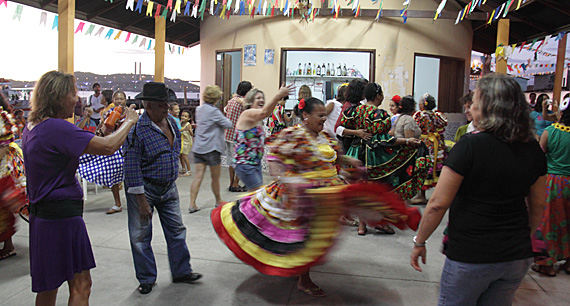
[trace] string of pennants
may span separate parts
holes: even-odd
[[[492,22],[505,17],[509,12],[518,10],[527,0],[509,0],[497,7],[490,13],[487,13],[487,24],[491,24]],[[462,10],[458,12],[455,24],[457,24],[462,21],[473,12],[475,8],[479,7],[486,4],[487,0],[471,0]],[[442,3],[444,7],[447,0],[443,0],[440,4],[441,9],[438,6],[438,11],[436,11],[436,17],[443,10]]]
[[[88,24],[81,20],[75,29],[74,34],[82,33],[83,34],[97,37],[101,37],[105,32],[104,39],[120,40],[123,35],[125,44],[129,42],[133,45],[149,50],[154,49],[154,40],[143,36],[120,30],[110,28],[106,29],[106,27],[93,24]],[[169,52],[172,54],[176,53],[182,55],[189,48],[167,43]],[[21,18],[23,10],[23,5],[18,4],[11,19],[21,21]],[[39,24],[47,28],[48,20],[48,13],[44,11],[40,15],[40,19]],[[51,26],[51,30],[58,30],[58,15],[55,15]],[[0,0],[0,7],[3,3],[7,9],[7,0]],[[97,31],[94,30],[98,27]]]

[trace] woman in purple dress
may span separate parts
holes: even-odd
[[[32,280],[32,291],[38,293],[36,297],[36,305],[55,305],[58,288],[67,280],[70,289],[69,305],[88,305],[91,285],[90,269],[96,267],[89,239],[82,216],[83,210],[82,189],[75,176],[78,166],[80,156],[85,153],[100,155],[111,155],[123,144],[129,131],[139,118],[133,107],[128,109],[125,122],[118,131],[109,136],[103,138],[81,129],[65,119],[73,116],[77,93],[74,76],[56,71],[49,71],[38,80],[33,94],[31,110],[27,125],[23,133],[23,151],[27,177],[27,186],[30,205],[30,265]]]

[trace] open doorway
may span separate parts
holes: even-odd
[[[220,87],[223,92],[222,101],[222,108],[223,108],[236,90],[238,85],[241,80],[242,49],[236,49],[234,50],[226,50],[216,51],[216,84]]]
[[[415,54],[414,65],[413,95],[415,100],[419,101],[420,97],[425,93],[429,93],[436,98],[436,106],[438,110],[447,113],[462,113],[462,105],[460,105],[459,100],[464,94],[465,86],[465,60],[463,59],[422,54]]]

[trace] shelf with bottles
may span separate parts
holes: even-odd
[[[307,75],[287,75],[286,78],[287,80],[298,79],[313,79],[334,80],[350,80],[362,78],[363,77],[349,76],[327,76]]]
[[[297,68],[288,67],[286,70],[286,78],[295,77],[329,78],[333,79],[344,78],[362,78],[363,76],[361,72],[354,66],[347,68],[346,64],[343,65],[339,64],[335,67],[335,63],[327,63],[325,67],[325,62],[321,65],[312,63],[314,64],[312,66],[310,62],[303,64],[299,63]]]

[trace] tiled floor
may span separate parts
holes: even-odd
[[[184,222],[188,229],[187,242],[191,251],[193,268],[205,276],[202,280],[192,285],[171,283],[164,239],[158,218],[154,217],[154,231],[153,246],[159,270],[157,285],[151,294],[143,296],[136,292],[137,282],[134,273],[127,231],[127,217],[126,212],[105,216],[105,211],[113,204],[110,190],[99,190],[96,196],[91,185],[84,215],[98,266],[92,270],[93,287],[90,301],[92,305],[114,306],[141,305],[386,305],[437,305],[439,278],[445,257],[439,251],[443,227],[438,229],[428,243],[428,263],[421,274],[409,267],[412,231],[397,231],[393,236],[370,234],[363,237],[356,235],[356,228],[346,227],[336,247],[329,255],[325,264],[312,269],[312,278],[329,294],[324,298],[312,298],[295,289],[295,279],[266,276],[239,261],[218,239],[211,225],[209,217],[214,201],[210,188],[209,173],[201,186],[198,205],[203,209],[193,214],[186,213],[189,203],[189,190],[192,177],[180,178],[177,182],[181,199]],[[0,262],[0,305],[13,306],[34,304],[34,296],[30,288],[27,224],[19,220],[19,230],[13,239],[19,255]],[[530,271],[517,293],[514,305],[570,305],[570,276],[562,273],[553,278],[542,277]],[[226,187],[222,193],[224,200],[234,200],[238,194],[227,192],[228,180],[227,169],[223,168],[221,185]],[[59,291],[57,305],[66,305],[68,294],[66,284]]]

